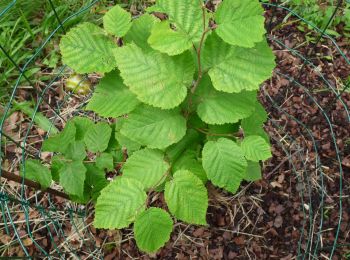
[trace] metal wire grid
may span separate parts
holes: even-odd
[[[92,224],[87,220],[91,215],[91,209],[74,204],[67,201],[64,208],[57,208],[56,198],[47,194],[43,197],[37,193],[32,197],[28,197],[28,193],[23,180],[19,193],[15,194],[9,194],[6,181],[1,183],[0,192],[0,214],[6,233],[12,236],[11,244],[19,243],[25,256],[33,257],[33,252],[28,251],[28,244],[34,243],[37,250],[44,257],[53,258],[63,258],[69,255],[87,258],[102,258],[103,254],[102,249],[95,245],[93,236],[88,227]],[[262,90],[265,99],[271,102],[273,108],[297,123],[304,130],[301,134],[306,139],[311,141],[316,158],[314,167],[310,167],[311,162],[305,160],[310,150],[292,135],[284,130],[278,119],[271,117],[270,122],[279,134],[283,136],[283,140],[273,137],[277,146],[285,152],[292,170],[301,185],[300,192],[301,205],[308,204],[310,207],[308,211],[303,207],[300,209],[303,213],[304,218],[300,237],[296,254],[298,259],[317,259],[325,249],[322,245],[322,235],[325,231],[323,227],[327,179],[323,170],[323,165],[316,141],[310,129],[299,120],[288,113],[279,102],[270,96],[265,85]],[[8,54],[8,50],[3,49],[0,43],[0,50],[10,59],[20,72],[9,101],[5,107],[4,115],[0,122],[0,151],[2,155],[3,143],[3,138],[16,142],[21,150],[21,167],[24,172],[24,163],[27,157],[40,158],[40,151],[32,151],[28,148],[28,136],[34,123],[32,120],[24,137],[19,143],[3,132],[3,126],[17,92],[22,78],[33,84],[24,74],[29,65],[34,63],[49,41],[61,30],[65,31],[64,26],[67,21],[86,12],[98,2],[98,0],[92,1],[75,13],[61,20],[57,13],[51,0],[47,0],[55,13],[59,24],[43,42],[28,61],[21,68]],[[335,138],[333,126],[328,109],[321,106],[311,91],[299,82],[299,75],[289,75],[282,71],[276,71],[276,74],[289,80],[291,88],[301,88],[321,111],[321,116],[325,119],[332,134],[332,139],[339,171],[339,184],[338,219],[335,229],[335,239],[332,245],[326,249],[331,260],[338,247],[345,246],[337,243],[342,221],[343,179],[342,156]],[[348,65],[349,60],[332,37],[325,33],[327,28],[320,29],[291,10],[282,5],[271,3],[262,3],[268,8],[273,10],[274,14],[284,10],[313,28],[319,35],[318,41],[324,38],[329,39]],[[32,119],[39,110],[41,103],[45,100],[48,90],[55,90],[55,83],[63,77],[67,69],[64,65],[49,83],[38,94],[37,101]],[[321,72],[317,71],[324,84],[335,94],[334,102],[339,101],[344,108],[350,127],[350,119],[348,107],[342,99],[342,93],[333,86]],[[303,66],[310,66],[316,68],[309,57],[303,57],[298,51],[286,46],[277,38],[270,34],[270,40],[293,55],[297,56],[305,62]],[[56,114],[50,119],[53,125],[59,120],[63,120],[62,116],[62,109],[72,94],[65,93],[64,101],[51,108]],[[7,12],[16,5],[17,1],[13,0],[4,10],[0,10],[0,21]],[[36,237],[37,232],[49,240],[48,245],[39,244]],[[80,109],[86,102],[82,102],[72,114],[83,113]],[[315,206],[312,200],[316,193],[319,197],[319,204]],[[316,176],[317,185],[311,184],[311,176]],[[71,234],[65,234],[67,226],[71,225]],[[73,244],[70,239],[72,235],[76,237]],[[33,212],[37,212],[36,218],[33,217]],[[21,212],[24,217],[18,219]],[[0,252],[4,249],[4,245],[0,247]],[[295,157],[299,163],[295,164]],[[338,7],[342,1],[338,1]],[[4,158],[0,157],[2,163]],[[288,146],[285,145],[287,139]],[[48,131],[47,136],[51,135]]]
[[[339,174],[339,178],[338,182],[339,190],[337,205],[338,213],[338,217],[334,227],[334,241],[326,246],[322,246],[322,235],[326,232],[324,226],[324,219],[325,199],[327,195],[327,180],[326,175],[323,170],[324,165],[320,156],[317,142],[308,126],[287,112],[283,106],[283,102],[277,102],[270,95],[267,90],[268,86],[264,86],[263,92],[267,100],[271,103],[273,108],[284,114],[291,120],[297,123],[304,132],[299,133],[307,140],[311,140],[312,144],[312,150],[308,150],[306,145],[300,149],[300,141],[295,140],[292,135],[284,131],[283,136],[288,139],[289,147],[297,146],[295,155],[299,158],[297,161],[302,163],[302,166],[296,165],[291,152],[279,141],[277,141],[288,158],[293,172],[302,186],[300,194],[303,216],[303,228],[299,239],[297,257],[299,259],[318,259],[323,252],[328,252],[328,259],[333,259],[337,248],[342,247],[350,247],[350,244],[338,244],[343,213],[343,199],[347,197],[343,192],[344,188],[344,169],[342,165],[342,157],[344,155],[339,148],[335,133],[333,121],[329,113],[330,105],[338,102],[344,110],[346,114],[346,123],[350,128],[350,122],[349,107],[341,97],[350,86],[349,82],[340,92],[327,78],[312,62],[312,55],[315,55],[313,47],[310,57],[305,57],[297,50],[287,46],[281,41],[271,34],[270,41],[281,47],[281,50],[287,51],[294,56],[299,58],[304,62],[297,75],[292,75],[276,69],[275,74],[286,79],[291,83],[287,86],[293,90],[301,89],[307,96],[309,101],[317,106],[320,111],[319,115],[326,123],[331,135],[332,145],[336,155],[334,159]],[[305,72],[306,65],[312,69],[322,81],[330,92],[335,96],[327,107],[323,107],[309,88],[303,85],[300,81],[301,74]],[[278,6],[274,4],[265,4],[267,6],[287,11],[315,30],[319,35],[314,47],[324,38],[330,40],[335,48],[343,59],[345,63],[350,64],[348,58],[340,48],[332,37],[325,33],[343,2],[339,0],[333,14],[326,27],[321,29],[317,27],[293,11],[283,6]],[[310,162],[306,160],[308,153],[313,151],[315,152],[316,158],[315,162]],[[276,129],[280,129],[279,121],[271,118],[270,122],[274,125]],[[319,204],[315,206],[315,195],[318,196]],[[317,180],[316,185],[311,183],[311,179]],[[304,207],[305,203],[309,206],[307,212]],[[314,167],[310,167],[309,163],[315,163]]]
[[[0,204],[2,221],[7,234],[14,234],[9,245],[19,243],[25,256],[30,257],[45,257],[61,259],[68,255],[78,257],[83,256],[93,258],[101,258],[102,254],[101,249],[95,246],[94,239],[87,228],[90,224],[85,222],[89,216],[89,208],[80,208],[76,205],[67,202],[64,209],[57,208],[55,200],[52,196],[46,194],[44,198],[39,198],[39,194],[35,193],[34,197],[28,197],[28,193],[23,181],[19,194],[12,196],[7,192],[6,183],[2,183],[0,194]],[[65,31],[64,24],[71,19],[82,14],[87,11],[99,1],[91,1],[88,5],[84,6],[75,13],[62,20],[58,17],[55,7],[51,0],[48,0],[55,14],[59,24],[34,52],[30,59],[21,67],[14,61],[7,51],[1,48],[3,52],[11,61],[20,73],[12,92],[9,101],[5,107],[3,118],[1,120],[1,131],[0,135],[12,141],[14,141],[2,131],[6,116],[10,111],[11,105],[15,97],[22,77],[32,86],[34,86],[30,79],[27,78],[24,73],[30,64],[34,63],[44,48],[54,36],[62,30]],[[32,118],[33,118],[19,146],[22,151],[21,168],[25,173],[25,167],[24,163],[27,157],[40,158],[40,151],[29,151],[27,141],[29,135],[34,122],[35,114],[38,112],[40,104],[44,101],[46,94],[49,90],[55,90],[54,83],[58,81],[64,74],[67,69],[64,65],[44,88],[42,91],[37,93],[38,97]],[[60,115],[62,113],[61,109],[65,104],[71,95],[70,93],[65,93],[64,100],[51,109],[55,112],[55,116],[51,120],[53,126],[58,118],[63,119]],[[43,233],[47,240],[47,246],[38,243],[34,233]],[[16,5],[17,1],[13,0],[0,14],[0,19]],[[36,246],[38,252],[32,252],[28,251],[27,246],[32,243]],[[23,212],[24,220],[17,221],[19,211]],[[37,221],[30,217],[32,212],[38,212]],[[66,235],[67,225],[71,225],[71,233]],[[82,247],[82,243],[88,243],[89,246],[85,246],[83,250],[77,250]],[[76,237],[76,245],[72,245],[72,236]],[[3,145],[0,145],[0,153],[2,154]],[[4,250],[7,245],[3,245],[0,251]],[[20,234],[20,230],[25,230],[24,234]],[[50,132],[48,130],[47,137],[49,136]]]

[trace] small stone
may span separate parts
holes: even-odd
[[[282,226],[283,222],[283,218],[279,215],[275,218],[274,222],[274,226],[277,228],[280,228]]]

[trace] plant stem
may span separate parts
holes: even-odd
[[[68,195],[64,193],[57,190],[51,188],[43,189],[42,189],[40,184],[36,182],[26,179],[24,179],[21,177],[12,173],[2,170],[1,173],[1,177],[2,177],[8,180],[13,181],[20,184],[24,183],[24,185],[25,185],[32,188],[36,190],[42,190],[42,191],[50,194],[56,196],[66,199],[70,199]]]
[[[198,77],[193,86],[191,90],[192,93],[194,93],[200,82],[203,76],[202,66],[201,61],[201,52],[204,41],[205,36],[211,29],[209,26],[204,32],[202,35],[201,39],[200,44],[197,50],[198,70]]]
[[[229,134],[231,133],[223,134],[211,133],[203,129],[199,128],[194,128],[198,131],[207,135],[212,136],[216,136],[231,137],[237,137],[239,136],[234,134],[236,133]]]
[[[197,79],[193,85],[191,92],[194,93],[200,82],[202,78],[203,74],[201,60],[201,53],[204,42],[205,36],[212,28],[209,26],[207,29],[206,24],[206,8],[204,4],[202,7],[203,29],[203,31],[198,49],[197,48],[197,53],[198,71],[198,77]]]

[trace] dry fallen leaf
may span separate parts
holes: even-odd
[[[271,182],[270,184],[273,188],[277,187],[280,188],[284,187],[278,182],[274,181],[275,182]]]
[[[12,239],[11,236],[10,236],[6,234],[3,235],[2,233],[0,237],[0,242],[5,245],[6,245],[10,243]]]
[[[29,245],[30,247],[33,243],[33,240],[30,238],[26,238],[22,240],[23,244],[28,247]]]

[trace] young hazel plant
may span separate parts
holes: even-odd
[[[130,14],[119,6],[111,8],[103,18],[103,29],[91,23],[83,23],[72,29],[61,39],[60,47],[64,62],[78,73],[98,72],[104,75],[86,108],[105,118],[115,118],[113,126],[103,122],[94,123],[87,118],[75,117],[68,122],[62,132],[47,139],[42,146],[43,150],[54,152],[50,174],[40,162],[27,161],[25,176],[37,181],[47,188],[53,180],[59,182],[72,200],[82,203],[92,200],[96,202],[94,224],[95,228],[112,229],[121,229],[133,224],[136,243],[143,252],[155,252],[169,240],[174,219],[191,224],[206,225],[206,215],[208,204],[207,182],[232,193],[236,193],[242,180],[253,181],[261,178],[260,162],[271,157],[269,139],[262,127],[268,116],[256,97],[260,84],[270,77],[275,66],[274,56],[265,37],[263,10],[258,0],[223,0],[215,12],[207,9],[202,0],[157,0],[156,4],[148,8],[146,13],[133,20]],[[167,206],[162,209],[154,206],[155,194],[163,194]],[[113,171],[117,165],[123,165],[113,181],[106,181],[106,172]],[[157,19],[159,13],[165,13],[166,20]],[[45,178],[37,172],[45,173]]]

